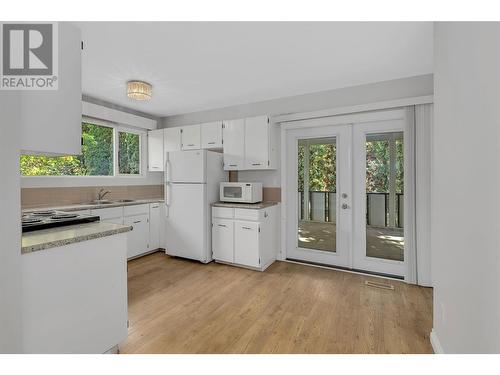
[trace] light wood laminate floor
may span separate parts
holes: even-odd
[[[429,338],[432,322],[432,289],[413,286],[400,282],[284,262],[276,262],[263,273],[214,263],[203,265],[197,262],[173,258],[159,252],[129,262],[128,284],[129,292],[129,315],[130,325],[128,338],[120,347],[120,353],[432,353]],[[364,280],[391,283],[395,288],[394,292],[366,286]]]

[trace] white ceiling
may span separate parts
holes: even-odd
[[[247,23],[225,22],[79,22],[84,42],[83,61],[83,94],[158,116],[167,116],[314,92],[429,73],[433,72],[433,27],[431,22],[327,22]],[[125,82],[132,79],[144,80],[153,84],[153,99],[147,102],[134,101],[126,96]]]

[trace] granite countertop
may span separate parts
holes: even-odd
[[[221,207],[234,208],[255,209],[260,209],[265,208],[276,205],[279,203],[277,202],[263,202],[250,204],[248,203],[241,203],[221,202],[217,202],[212,204],[212,207]]]
[[[42,209],[44,210],[51,209],[49,210],[67,211],[67,212],[83,210],[92,209],[99,209],[117,207],[137,205],[155,203],[164,202],[164,198],[151,198],[149,199],[138,199],[131,202],[115,202],[111,199],[112,203],[106,204],[84,203],[78,203],[70,205],[58,206],[45,206],[27,207],[23,208],[22,213],[28,213]]]
[[[95,239],[114,235],[131,231],[133,227],[129,226],[103,222],[94,222],[47,229],[23,233],[22,238],[22,244],[21,253],[24,254],[47,249]]]

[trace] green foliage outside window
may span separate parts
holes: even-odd
[[[21,175],[26,176],[114,176],[113,166],[114,150],[114,128],[87,123],[82,123],[82,155],[55,156],[46,156],[22,155],[20,158],[20,165]],[[140,136],[136,134],[123,132],[119,132],[119,159],[118,161],[120,174],[140,174]]]
[[[140,138],[138,134],[119,132],[119,149],[118,156],[119,174],[140,174]]]
[[[366,141],[366,191],[370,193],[375,192],[388,192],[389,190],[390,159],[389,148],[389,141],[385,140],[381,141]],[[403,166],[404,156],[402,139],[395,140],[396,154],[396,193],[403,193],[404,189],[404,177]]]
[[[336,192],[336,145],[326,141],[323,143],[309,145],[309,191]],[[370,193],[377,192],[389,192],[389,140],[366,141],[366,191]],[[403,139],[395,139],[396,153],[396,193],[403,193],[404,189],[404,172],[403,167],[404,158]],[[304,160],[306,149],[305,143],[299,143],[298,148],[298,191],[304,191]]]

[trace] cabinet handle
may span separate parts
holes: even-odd
[[[216,143],[214,142],[208,142],[209,145],[213,145]]]
[[[244,226],[242,226],[242,229],[251,230],[252,230],[252,228]]]
[[[141,222],[141,220],[137,221],[134,221],[133,224],[136,224]]]
[[[222,224],[218,224],[219,227],[225,227],[226,229],[227,226]]]
[[[233,167],[237,167],[237,164],[229,164],[229,166]]]
[[[260,163],[252,163],[253,166],[259,166],[262,164]]]
[[[196,146],[193,144],[189,144],[186,146],[191,147]]]

